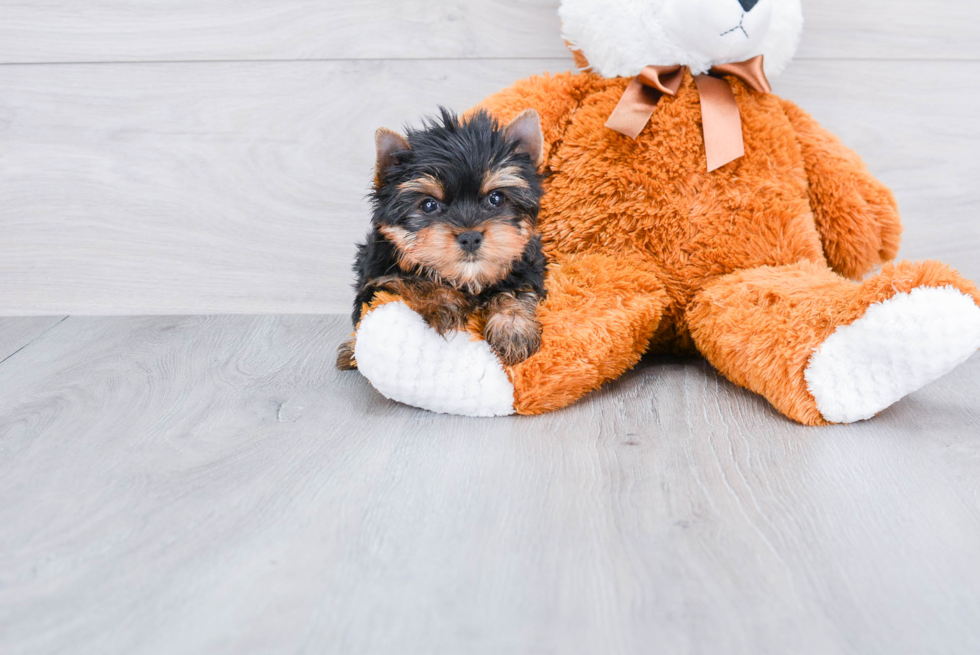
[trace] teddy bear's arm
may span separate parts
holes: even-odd
[[[590,90],[591,76],[569,73],[535,76],[517,82],[511,86],[484,99],[475,109],[481,108],[487,110],[505,125],[524,110],[533,109],[540,115],[545,143],[544,148],[546,161],[555,144],[561,140],[568,118],[579,103],[579,99]]]
[[[826,257],[833,270],[849,278],[858,279],[881,264],[894,258],[898,251],[902,228],[896,202],[890,190],[871,175],[857,154],[846,147],[832,134],[823,128],[809,115],[791,102],[782,100],[784,111],[795,129],[802,152],[809,184],[809,197],[816,224],[821,236]]]

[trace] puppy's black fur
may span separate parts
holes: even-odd
[[[483,111],[463,120],[443,108],[439,117],[425,120],[422,129],[408,130],[406,138],[386,130],[379,130],[372,222],[366,241],[359,245],[354,267],[357,279],[352,321],[357,324],[364,306],[381,290],[399,294],[440,333],[463,326],[471,315],[481,315],[485,323],[484,335],[505,362],[514,363],[532,354],[539,346],[540,329],[533,309],[544,294],[545,261],[536,227],[542,189],[537,169],[542,157],[543,140],[537,113],[526,112],[504,127]],[[353,368],[351,342],[342,346],[338,366]]]

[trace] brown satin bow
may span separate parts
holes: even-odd
[[[732,75],[742,80],[755,91],[768,94],[772,90],[763,71],[763,55],[745,61],[714,66],[708,74],[694,76],[700,99],[708,172],[712,171],[744,155],[744,147],[739,109],[729,82],[717,76]],[[675,65],[671,66],[647,66],[630,83],[605,126],[632,138],[636,138],[649,121],[662,94],[675,96],[681,84],[687,67]]]

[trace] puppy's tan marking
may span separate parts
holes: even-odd
[[[404,251],[412,247],[416,239],[415,233],[397,226],[382,225],[378,228],[382,235],[392,242],[399,251]]]
[[[491,284],[505,278],[510,272],[514,265],[523,255],[528,243],[534,234],[534,229],[529,221],[523,220],[516,225],[509,221],[493,221],[488,223],[483,231],[484,241],[478,253],[485,264],[486,283]]]
[[[530,185],[523,175],[521,169],[513,165],[509,165],[487,171],[482,182],[480,193],[485,195],[496,189],[505,188],[509,187],[514,188],[529,189]]]
[[[376,146],[375,187],[379,189],[384,185],[387,172],[390,167],[397,163],[397,152],[406,151],[412,149],[404,136],[386,128],[381,128],[375,132]]]
[[[399,184],[397,188],[403,192],[414,192],[430,196],[443,202],[445,193],[442,184],[434,177],[430,175],[424,175],[422,176]]]
[[[392,226],[381,226],[378,230],[396,246],[399,267],[406,272],[433,273],[450,280],[452,271],[462,252],[456,240],[456,235],[450,226],[443,224],[435,224],[415,232]]]
[[[381,226],[378,230],[396,246],[399,266],[403,271],[434,275],[453,286],[466,288],[470,294],[478,294],[486,287],[504,279],[523,255],[525,248],[535,232],[530,222],[525,219],[515,226],[511,221],[498,221],[494,220],[477,227],[484,237],[483,245],[474,253],[466,253],[458,244],[457,235],[469,229],[440,224],[432,225],[416,232],[393,226]]]

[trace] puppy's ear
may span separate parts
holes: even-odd
[[[517,116],[503,129],[507,138],[517,143],[517,151],[529,155],[536,168],[541,166],[544,158],[544,141],[540,117],[534,109],[527,109]]]
[[[379,188],[383,185],[386,174],[390,166],[397,163],[396,153],[412,149],[407,140],[401,135],[386,128],[381,128],[376,131],[376,153],[375,186]]]

